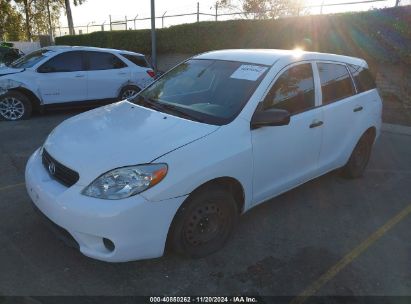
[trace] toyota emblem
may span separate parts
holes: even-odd
[[[48,166],[49,173],[53,176],[55,175],[56,169],[54,162],[50,162]]]

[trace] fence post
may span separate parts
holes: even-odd
[[[199,12],[200,14],[199,7],[199,2],[197,2],[197,24],[199,21]]]
[[[215,21],[219,20],[218,19],[218,2],[216,2],[215,7]]]
[[[109,15],[110,29],[111,32],[112,30],[112,22],[111,15]]]
[[[128,30],[128,26],[126,25],[128,25],[127,20],[127,16],[125,16],[125,30]]]
[[[395,5],[396,7],[399,6],[400,0],[396,0],[396,4]]]
[[[164,19],[167,12],[168,11],[165,11],[161,18],[162,20],[162,28],[164,28]]]

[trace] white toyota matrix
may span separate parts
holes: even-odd
[[[258,204],[332,170],[339,169],[344,176],[354,178],[362,176],[368,162],[373,145],[380,132],[382,103],[365,61],[361,59],[336,55],[296,51],[270,50],[221,50],[198,55],[178,65],[132,98],[87,112],[68,119],[54,129],[45,142],[29,159],[26,170],[26,187],[36,209],[60,236],[87,256],[104,261],[115,262],[160,257],[167,245],[177,252],[190,257],[203,257],[221,248],[229,238],[240,215]]]

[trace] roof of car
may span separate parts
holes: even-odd
[[[208,52],[195,56],[196,59],[207,59],[224,60],[235,61],[266,65],[272,65],[280,59],[287,58],[295,62],[296,58],[300,60],[317,60],[334,61],[363,66],[367,66],[366,62],[362,59],[354,57],[326,53],[310,52],[299,50],[300,49],[292,50],[266,49],[233,49],[229,50],[221,50]]]
[[[75,50],[94,51],[106,51],[114,53],[136,55],[144,56],[145,55],[139,53],[123,50],[114,49],[106,48],[91,47],[85,46],[70,46],[59,45],[55,46],[51,46],[45,47],[45,49],[63,52],[67,50]]]

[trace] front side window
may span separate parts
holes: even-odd
[[[89,70],[101,70],[120,69],[126,67],[127,65],[117,57],[114,55],[110,53],[102,52],[87,52],[88,60],[88,66]]]
[[[75,72],[84,70],[83,57],[82,52],[74,51],[65,52],[55,56],[39,67],[38,72],[41,73],[46,73],[67,72]]]
[[[327,104],[346,98],[355,94],[355,92],[351,78],[345,65],[341,64],[325,63],[317,63],[321,83],[322,97],[322,104]]]
[[[283,109],[289,111],[292,115],[315,107],[315,91],[312,67],[311,63],[304,63],[292,67],[285,71],[277,80],[271,89],[266,98],[263,105],[263,110],[272,109]]]
[[[192,59],[181,64],[166,74],[143,91],[136,97],[135,102],[147,107],[149,103],[158,110],[180,115],[190,119],[200,121],[211,124],[221,125],[226,124],[233,120],[243,108],[260,83],[269,68],[268,66],[238,62],[220,60]]]
[[[348,66],[353,77],[357,88],[358,93],[364,92],[372,89],[376,88],[375,82],[370,72],[367,68],[355,65],[348,65]]]
[[[32,67],[44,59],[54,51],[44,49],[42,50],[35,51],[29,54],[18,59],[12,63],[11,62],[10,67],[15,68],[30,68]]]

